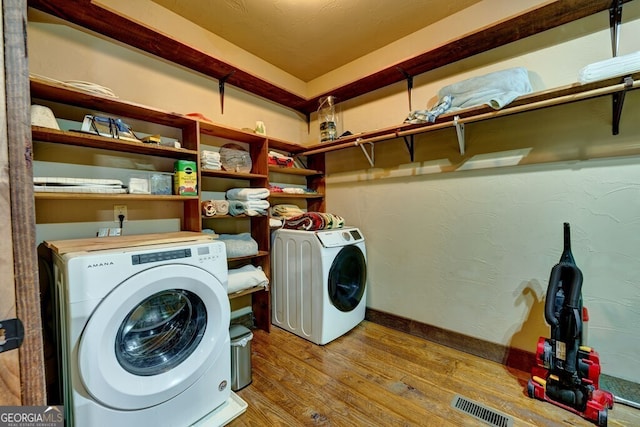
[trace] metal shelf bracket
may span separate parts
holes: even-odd
[[[367,159],[371,167],[374,167],[374,161],[375,157],[374,148],[374,144],[371,142],[359,142],[358,140],[357,144],[361,149],[363,153]],[[364,144],[369,144],[370,146],[370,153],[368,152],[364,146]]]
[[[622,0],[613,0],[611,5],[609,9],[609,14],[611,34],[612,52],[614,57],[618,56],[618,51],[620,31],[620,27],[623,7]]]
[[[412,98],[413,80],[413,76],[407,73],[406,71],[399,67],[395,67],[403,74],[407,82],[408,101],[409,105],[409,111],[412,111]]]
[[[456,129],[456,132],[459,145],[460,154],[463,155],[465,154],[465,127],[464,123],[460,123],[459,120],[460,118],[457,114],[454,118],[453,123]]]
[[[410,157],[410,161],[413,162],[414,160],[414,136],[413,134],[408,136],[403,136],[404,141],[407,148],[409,152]]]
[[[624,77],[624,90],[612,94],[613,104],[612,135],[619,135],[619,125],[622,113],[625,97],[627,90],[633,87],[634,81],[631,76]]]
[[[228,78],[232,76],[235,72],[235,69],[228,74],[220,79],[219,82],[219,90],[220,100],[221,114],[224,114],[224,96],[225,84]]]

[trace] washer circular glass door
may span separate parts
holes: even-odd
[[[210,273],[198,267],[181,264],[167,264],[145,270],[122,282],[102,300],[91,315],[81,335],[78,347],[78,362],[79,376],[88,393],[101,404],[112,408],[129,410],[146,408],[165,402],[188,388],[218,360],[223,351],[229,351],[228,327],[230,312],[228,298],[222,283]]]
[[[332,304],[338,309],[343,312],[349,312],[356,308],[360,302],[365,292],[366,275],[366,260],[364,255],[360,248],[354,245],[350,245],[342,248],[335,257],[330,268],[328,278],[328,288],[329,298]]]
[[[131,310],[120,326],[115,340],[115,352],[117,360],[124,369],[135,375],[155,375],[170,370],[185,360],[198,346],[206,329],[207,314],[204,303],[200,297],[193,292],[182,289],[167,289],[151,295]]]

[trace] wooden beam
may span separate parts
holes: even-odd
[[[11,0],[2,2],[4,22],[4,56],[7,116],[7,133],[9,153],[9,174],[16,297],[16,313],[24,325],[25,334],[23,343],[19,349],[22,401],[23,406],[37,406],[46,404],[46,393],[39,280],[35,238],[35,217],[33,197],[32,146],[29,112],[30,101],[28,68],[26,46],[26,7],[22,0]]]
[[[114,12],[94,4],[89,0],[29,0],[28,5],[35,8],[185,67],[219,80],[228,76],[226,83],[305,114],[316,111],[319,99],[324,96],[332,95],[342,102],[404,80],[406,76],[398,68],[413,76],[424,73],[472,56],[534,35],[611,8],[611,0],[561,0],[550,2],[540,7],[485,27],[435,48],[395,64],[311,98],[305,98],[294,94],[259,77],[203,52],[180,41]],[[608,19],[603,19],[603,26],[608,26]]]

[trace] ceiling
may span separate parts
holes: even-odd
[[[156,3],[304,81],[309,81],[472,5],[480,0],[271,0],[152,0]]]

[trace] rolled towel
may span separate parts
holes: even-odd
[[[202,215],[206,217],[211,217],[215,215],[216,215],[217,211],[214,202],[211,200],[203,200],[201,203],[201,207]]]
[[[237,200],[229,200],[228,203],[229,203],[229,207],[228,211],[229,215],[236,216],[242,215],[246,214],[246,207],[243,201]]]
[[[229,269],[228,276],[228,287],[227,291],[229,294],[255,287],[267,287],[269,283],[268,279],[262,269],[249,264],[240,268],[234,269]]]
[[[224,241],[226,248],[226,252],[227,258],[232,258],[257,255],[258,253],[258,244],[253,238],[250,233],[240,233],[238,234],[220,234],[217,240]]]
[[[232,188],[226,192],[227,199],[232,200],[259,200],[268,198],[270,194],[269,190],[266,188]]]
[[[213,203],[215,207],[216,211],[216,215],[227,215],[229,212],[229,201],[225,200],[213,200]]]

